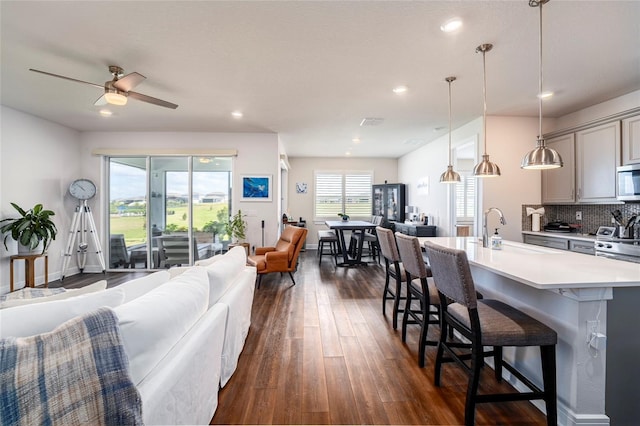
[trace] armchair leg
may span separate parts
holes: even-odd
[[[260,288],[261,282],[263,275],[264,274],[258,274],[258,286],[257,284],[258,289]]]
[[[296,284],[292,273],[290,272],[289,271],[289,275],[293,283],[294,286]]]

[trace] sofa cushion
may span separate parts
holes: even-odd
[[[232,284],[234,280],[244,269],[246,265],[246,250],[241,246],[236,246],[222,256],[216,256],[221,258],[213,263],[208,265],[205,269],[207,271],[210,289],[209,296],[209,307],[216,303]]]
[[[110,309],[102,308],[64,323],[51,332],[28,337],[0,339],[0,366],[2,387],[2,413],[0,417],[2,424],[13,425],[57,424],[120,424],[135,425],[142,424],[142,405],[139,393],[129,378],[127,360],[118,329],[118,319]]]
[[[170,280],[170,275],[168,271],[159,271],[143,277],[131,280],[117,286],[117,288],[122,289],[126,295],[123,303],[127,303],[145,294]]]
[[[66,299],[78,296],[83,294],[87,294],[100,291],[105,290],[107,286],[107,280],[102,280],[95,283],[76,289],[71,289],[42,297],[11,299],[6,300],[0,304],[0,309],[37,303]]]
[[[115,308],[124,301],[124,291],[116,288],[82,295],[72,298],[14,307],[0,310],[0,337],[25,337],[48,332],[72,318],[95,310],[104,306]]]
[[[118,317],[125,348],[129,357],[131,377],[136,386],[189,330],[207,310],[207,304],[209,297],[209,285],[206,271],[200,267],[193,267],[184,273],[155,289],[133,300],[114,309]]]
[[[205,259],[199,260],[194,263],[195,266],[208,266],[216,262],[221,259],[224,255],[216,255]]]

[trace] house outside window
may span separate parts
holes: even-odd
[[[314,175],[314,214],[315,220],[336,220],[338,213],[344,213],[353,218],[366,219],[370,218],[372,209],[372,193],[373,171],[354,171],[334,170],[332,171],[316,171]]]

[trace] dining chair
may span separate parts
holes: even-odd
[[[381,254],[384,259],[385,269],[385,282],[382,299],[382,313],[386,317],[386,304],[387,300],[393,300],[393,318],[392,322],[394,331],[397,329],[397,322],[399,313],[403,313],[405,311],[399,307],[401,300],[405,299],[402,295],[402,285],[406,280],[406,275],[403,267],[401,261],[393,231],[389,229],[378,226],[375,231],[378,238]],[[392,279],[395,284],[395,288],[390,288],[390,283]]]
[[[417,237],[410,236],[397,232],[395,234],[399,253],[405,270],[407,291],[406,302],[403,314],[402,335],[402,341],[406,342],[406,329],[408,324],[420,324],[420,331],[418,363],[421,368],[425,366],[425,352],[426,346],[437,346],[438,342],[427,340],[429,324],[440,324],[440,302],[438,293],[431,277],[431,271],[424,262],[421,246]],[[420,305],[419,309],[412,309],[412,302],[415,297]]]
[[[334,259],[334,264],[337,264],[338,246],[338,240],[337,236],[335,232],[331,230],[318,230],[318,246],[317,253],[319,258],[318,263],[320,266],[323,255],[331,255]],[[325,250],[325,244],[328,245],[329,250],[328,254]]]
[[[464,251],[442,247],[431,242],[426,242],[425,247],[439,295],[442,322],[440,340],[436,357],[434,380],[436,386],[440,386],[442,363],[456,362],[469,374],[465,406],[465,425],[474,425],[475,405],[479,403],[541,399],[545,401],[547,416],[547,424],[555,426],[557,422],[556,379],[556,355],[557,333],[546,325],[522,312],[498,300],[478,299],[467,257]],[[537,345],[540,349],[543,384],[542,390],[510,364],[502,359],[503,347],[526,347]],[[531,392],[518,392],[486,394],[478,394],[480,373],[485,357],[494,357],[495,376],[498,381],[502,381],[502,368],[507,370],[528,388]],[[459,332],[469,343],[449,338],[446,330],[450,327]],[[493,350],[484,350],[490,346]],[[470,359],[470,365],[465,361]]]

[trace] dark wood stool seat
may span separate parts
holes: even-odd
[[[319,230],[318,233],[318,249],[317,251],[319,259],[319,264],[321,264],[322,256],[325,255],[331,255],[334,259],[334,264],[337,264],[338,246],[338,240],[337,236],[334,231],[328,230]],[[325,244],[327,244],[329,248],[328,254],[325,250]]]
[[[440,299],[442,317],[441,334],[435,365],[435,384],[439,387],[442,363],[457,362],[469,375],[465,411],[465,425],[474,425],[475,405],[479,403],[541,399],[545,401],[547,414],[547,424],[555,426],[557,422],[556,365],[555,347],[557,343],[557,333],[546,325],[524,313],[498,300],[478,299],[465,251],[446,248],[426,241],[425,246]],[[502,359],[502,347],[517,347],[536,346],[540,348],[543,384],[542,390],[511,365]],[[478,395],[480,372],[486,356],[494,356],[495,376],[499,382],[502,378],[503,367],[532,391],[520,392]],[[447,337],[450,326],[472,343],[464,343]],[[494,348],[486,351],[485,346]],[[470,359],[470,365],[465,361]]]

